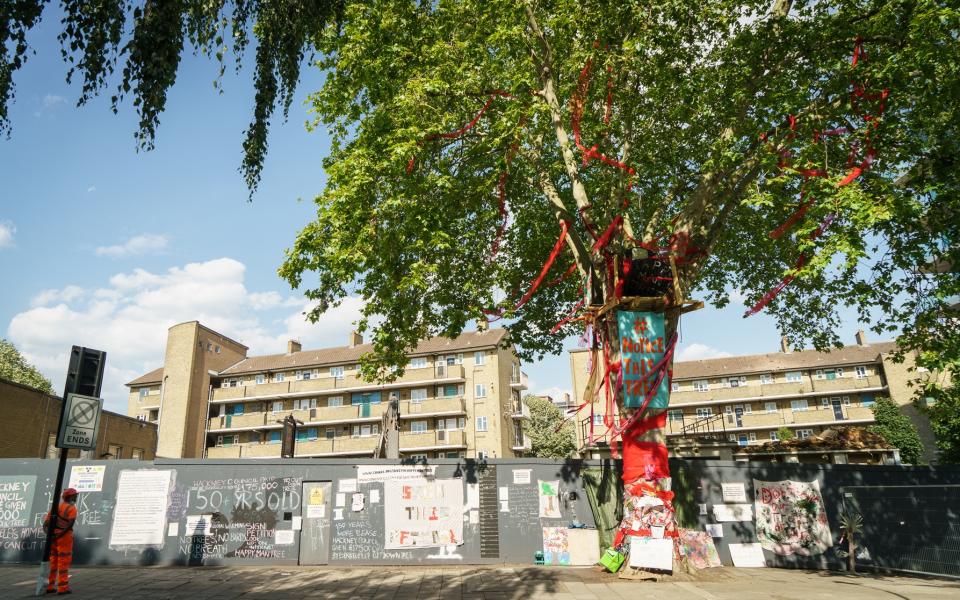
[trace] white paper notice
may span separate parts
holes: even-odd
[[[531,469],[514,469],[513,472],[513,484],[531,484]]]
[[[375,504],[380,502],[380,489],[371,489],[369,493],[370,504]]]
[[[657,539],[635,536],[631,536],[629,562],[630,566],[636,568],[652,569],[664,571],[672,571],[674,542],[672,538],[662,539]]]
[[[723,502],[742,503],[747,502],[747,497],[744,483],[721,483]]]
[[[188,536],[206,536],[211,535],[212,515],[208,514],[203,515],[190,515],[186,516],[185,530],[184,534]]]
[[[106,465],[89,465],[87,466],[72,466],[71,471],[69,487],[76,489],[79,492],[98,492],[102,491],[104,475],[106,469]]]
[[[321,518],[325,517],[325,504],[320,504],[318,505],[307,505],[306,517],[310,519]]]
[[[469,523],[474,524],[478,524],[479,522],[479,511],[477,510],[470,510],[469,513]]]
[[[719,523],[716,524],[706,524],[705,527],[706,532],[713,538],[723,538],[723,525]]]
[[[117,491],[109,546],[149,545],[163,546],[166,528],[166,515],[170,485],[173,472],[168,470],[122,470],[118,477]]]
[[[509,512],[509,505],[508,501],[500,501],[500,512]]]
[[[334,509],[333,514],[334,512],[334,516],[333,520],[337,521],[342,520],[343,520],[343,509]]]
[[[480,502],[479,489],[479,484],[475,483],[467,483],[467,496],[466,505],[468,509],[479,509]]]
[[[357,479],[343,479],[339,480],[338,491],[345,493],[352,493],[357,491]]]
[[[414,465],[410,466],[392,465],[384,466],[362,465],[357,467],[357,480],[359,484],[380,483],[388,481],[398,481],[417,482],[432,481],[435,477],[436,465]]]
[[[292,519],[292,530],[297,531],[302,530],[302,517],[298,516],[294,516]]]
[[[702,515],[708,515],[707,504],[703,503],[698,505],[699,507],[699,514]]]
[[[745,543],[743,544],[729,544],[728,546],[733,563],[735,567],[766,567],[762,547],[759,543]]]
[[[359,512],[363,511],[365,502],[365,495],[362,493],[353,493],[351,497],[351,512]]]
[[[294,539],[295,535],[293,530],[275,530],[275,545],[289,545],[294,543]]]
[[[509,491],[507,486],[503,486],[498,488],[498,499],[501,501],[505,501],[509,500]]]
[[[335,506],[337,507],[341,507],[345,506],[346,502],[344,493],[337,493],[335,496]]]
[[[173,522],[168,524],[167,531],[167,536],[174,536],[174,537],[179,535],[179,522]]]
[[[728,505],[714,505],[713,509],[715,520],[719,522],[744,521],[753,521],[753,506],[750,504],[730,504]]]

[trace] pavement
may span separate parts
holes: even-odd
[[[375,599],[408,600],[515,600],[528,599],[581,600],[770,600],[774,599],[913,600],[960,598],[960,580],[897,576],[863,575],[764,568],[740,569],[725,567],[664,577],[657,581],[628,581],[592,568],[504,567],[254,567],[127,567],[91,566],[71,568],[72,599],[125,600],[253,600],[286,598],[371,600]],[[32,598],[39,566],[0,566],[0,598]]]

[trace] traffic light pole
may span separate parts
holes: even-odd
[[[70,394],[85,392],[92,396],[100,396],[105,358],[105,353],[73,346],[62,398],[61,413],[66,410],[67,399]],[[57,474],[51,502],[50,517],[46,526],[46,537],[40,563],[40,571],[35,590],[35,596],[44,595],[50,571],[50,559],[60,499],[68,453],[68,449],[60,447]],[[59,427],[62,427],[64,421],[62,413]],[[60,432],[58,427],[58,440]],[[91,353],[97,353],[96,357]]]

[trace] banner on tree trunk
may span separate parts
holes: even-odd
[[[623,386],[624,406],[630,408],[642,407],[647,396],[651,396],[648,408],[666,408],[669,401],[669,382],[667,376],[660,377],[652,371],[664,356],[666,349],[664,313],[625,311],[619,311],[617,315],[620,345]]]
[[[809,482],[787,481],[770,482],[754,480],[757,537],[763,548],[780,555],[816,555],[824,552],[831,546],[832,538],[818,480]]]

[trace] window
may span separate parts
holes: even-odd
[[[221,353],[221,348],[219,345],[215,345],[214,348],[214,352],[218,354]]]
[[[239,443],[239,435],[221,435],[217,437],[217,441],[216,445],[222,447],[229,447]]]
[[[263,374],[257,374],[255,377],[256,384],[264,384],[266,381],[265,375]]]
[[[800,399],[798,400],[791,400],[791,410],[795,412],[802,411],[806,411],[808,408],[808,403],[807,399]]]
[[[739,446],[747,446],[749,442],[748,443],[748,438],[747,434],[739,434],[737,441]]]
[[[328,398],[327,403],[327,407],[338,407],[343,406],[343,396],[333,396]]]
[[[426,433],[428,429],[428,421],[412,421],[411,424],[411,433],[417,434]]]
[[[411,390],[411,403],[415,404],[419,404],[426,400],[427,396],[427,389],[423,388]]]
[[[284,410],[283,402],[281,401],[276,401],[272,403],[272,412],[275,413],[280,412]]]
[[[237,416],[244,414],[244,404],[236,404],[231,407],[231,414]]]
[[[674,392],[679,391],[680,387],[680,386],[678,382],[671,382],[671,391]]]
[[[458,386],[455,384],[448,384],[441,387],[443,397],[452,397],[458,395]]]
[[[410,360],[409,367],[412,368],[427,368],[427,361],[426,357],[415,357]]]
[[[477,459],[483,461],[483,460],[487,460],[489,457],[489,453],[484,451],[477,451]]]
[[[311,427],[307,428],[297,428],[297,441],[317,440],[318,438],[317,431],[318,433],[317,427]]]
[[[799,371],[786,372],[786,382],[802,382],[802,373],[803,372]]]
[[[474,354],[474,365],[485,365],[485,352],[481,351],[475,351]]]
[[[140,398],[142,399],[148,396],[149,394],[149,388],[143,387],[145,388],[140,388],[139,393]]]
[[[757,441],[757,437],[755,432],[751,432],[748,434],[750,442],[751,441]]]
[[[445,458],[459,458],[461,457],[461,453],[457,451],[454,451],[450,452],[446,452],[445,454]]]
[[[797,434],[798,438],[803,439],[810,437],[814,434],[813,433],[811,429],[799,429],[798,431],[797,429]]]
[[[860,396],[860,405],[863,407],[872,407],[875,403],[875,399],[873,395],[865,394]]]
[[[761,374],[760,381],[761,385],[765,385],[772,384],[775,382],[773,374]]]
[[[375,391],[376,392],[355,393],[351,395],[351,405],[378,404],[381,402],[381,392]]]
[[[593,422],[594,426],[603,425],[603,414],[597,413],[596,412],[593,416]]]
[[[765,405],[765,409],[767,413],[774,413],[778,411],[778,407],[776,402],[766,402]]]
[[[282,431],[278,430],[273,430],[269,432],[268,443],[272,444],[281,443]]]
[[[283,382],[285,378],[285,377],[284,373],[277,373],[275,374],[274,375],[274,382]]]
[[[294,410],[307,410],[317,407],[317,398],[308,398],[306,399],[298,399],[294,400]]]
[[[821,406],[825,408],[830,407],[830,399],[827,397],[822,397],[821,400]]]
[[[336,436],[336,429],[331,427],[327,427],[329,428],[325,428],[324,435],[325,439],[331,440],[335,438]]]
[[[694,390],[698,392],[704,392],[709,390],[709,384],[707,380],[695,380],[693,383]]]
[[[476,416],[476,430],[479,432],[486,432],[488,423],[487,422],[487,416]]]
[[[313,375],[311,371],[303,371],[297,373],[301,373],[300,374],[298,378],[304,380],[309,380],[313,377],[311,376]]]
[[[379,424],[374,424],[370,425],[353,425],[353,437],[368,437],[372,435],[379,435]]]
[[[842,399],[844,407],[845,406],[850,406],[850,398],[849,396],[844,396]]]
[[[746,385],[746,381],[747,381],[745,376],[741,376],[737,377],[731,377],[726,380],[726,386],[732,388],[740,387]]]
[[[770,431],[769,434],[769,439],[772,441],[777,441],[779,440],[777,431]]]
[[[815,375],[816,380],[834,380],[839,377],[843,377],[843,369],[841,368],[834,369],[816,370]]]
[[[408,456],[412,460],[421,461],[425,461],[429,458],[427,454],[412,454]]]
[[[866,366],[856,366],[855,369],[855,374],[857,379],[863,379],[867,377],[867,370]]]
[[[137,448],[133,448],[131,452],[131,458],[135,460],[142,460],[144,451],[141,449]]]
[[[668,410],[668,420],[675,422],[679,421],[683,421],[683,410]]]
[[[108,444],[108,456],[104,458],[110,459],[117,460],[122,458],[122,446],[113,444]]]
[[[475,384],[475,398],[486,398],[486,393],[485,384]]]
[[[743,410],[744,414],[752,414],[752,405],[749,403],[745,403],[743,406]]]
[[[698,418],[711,417],[713,413],[711,407],[696,408],[696,414]]]
[[[344,366],[336,366],[334,367],[330,367],[330,377],[338,379],[344,379]]]
[[[212,343],[208,341],[206,345],[206,349],[208,352],[212,352]]]

